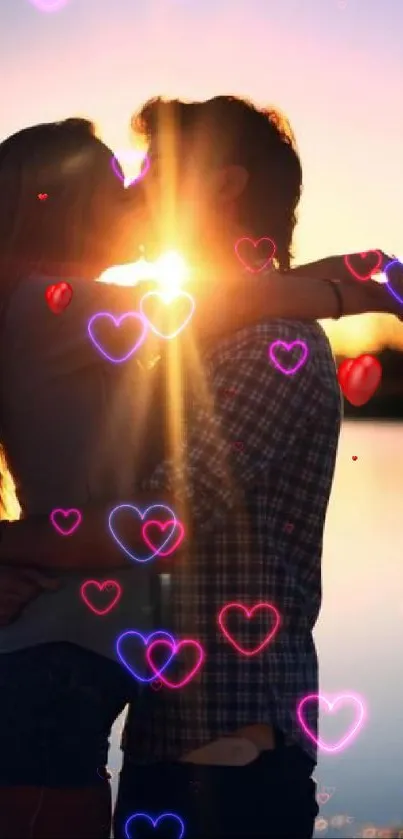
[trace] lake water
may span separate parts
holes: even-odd
[[[323,565],[323,604],[315,635],[319,654],[321,692],[333,700],[340,694],[357,694],[365,705],[366,717],[354,739],[339,752],[320,752],[315,776],[319,787],[331,797],[321,808],[316,835],[330,837],[362,836],[365,829],[400,825],[403,833],[403,424],[345,422],[342,430],[335,479],[326,523]],[[320,734],[324,742],[337,743],[353,721],[352,709],[340,707],[340,715],[322,714]],[[109,763],[115,795],[120,764],[119,737],[123,722],[122,716],[114,727]],[[336,816],[353,819],[348,824],[334,821]]]

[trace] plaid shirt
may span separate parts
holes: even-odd
[[[324,522],[332,483],[341,419],[341,402],[334,361],[327,338],[318,323],[274,320],[241,330],[223,341],[203,357],[203,382],[195,382],[184,426],[185,436],[178,456],[159,465],[146,488],[171,492],[178,517],[181,501],[188,505],[193,525],[187,548],[171,575],[169,597],[172,620],[161,628],[172,632],[177,639],[190,638],[200,641],[206,656],[198,674],[184,688],[154,690],[148,685],[143,715],[133,703],[121,743],[129,759],[138,762],[173,760],[243,726],[257,723],[274,725],[284,731],[286,744],[298,744],[316,760],[316,747],[300,727],[295,710],[302,697],[318,692],[317,658],[312,634],[321,606],[321,559]],[[259,603],[271,603],[278,611],[282,624],[270,643],[255,655],[243,655],[228,641],[218,623],[219,612],[229,603],[239,603],[250,608]],[[240,647],[248,651],[259,646],[273,625],[266,610],[259,610],[249,621],[237,610],[228,617],[227,628]],[[305,363],[292,376],[280,372],[269,359],[268,348],[273,341],[293,342],[304,341],[309,351]],[[317,703],[307,704],[305,719],[314,733],[317,729]],[[299,358],[297,350],[279,350],[277,357],[285,367]]]

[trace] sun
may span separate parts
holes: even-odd
[[[101,274],[97,281],[110,284],[129,286],[136,285],[139,281],[154,280],[159,287],[161,295],[166,302],[174,300],[180,293],[190,276],[191,271],[184,257],[178,251],[170,250],[164,253],[154,262],[149,262],[143,258],[134,263],[111,267]]]

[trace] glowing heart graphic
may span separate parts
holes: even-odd
[[[190,640],[186,639],[179,642],[174,641],[160,640],[154,641],[146,651],[147,660],[151,668],[158,678],[162,681],[164,685],[173,689],[178,689],[187,685],[199,670],[204,660],[205,656],[203,649],[198,641]],[[187,675],[179,683],[174,683],[164,677],[162,674],[166,667],[162,669],[157,667],[152,660],[152,653],[158,645],[164,645],[168,647],[173,651],[168,663],[178,654],[180,650],[186,647],[195,649],[198,656],[196,663]]]
[[[320,791],[318,791],[316,796],[318,804],[324,806],[332,797],[334,795],[335,789],[334,787],[322,787]]]
[[[191,295],[183,291],[179,293],[172,299],[166,299],[162,293],[155,291],[150,291],[143,296],[140,303],[140,311],[149,324],[153,332],[159,337],[165,339],[171,339],[177,337],[190,321],[195,309],[195,302]],[[146,315],[144,311],[144,305],[147,300],[149,301],[151,298],[158,299],[166,309],[175,305],[180,301],[186,301],[188,305],[189,311],[187,315],[178,328],[169,334],[158,329],[152,319]]]
[[[172,554],[182,541],[184,537],[184,526],[178,521],[169,520],[163,523],[154,520],[150,520],[145,522],[142,529],[142,536],[147,546],[159,556],[162,557],[166,557]],[[155,543],[152,542],[147,532],[151,527],[158,528],[162,532],[169,526],[177,527],[180,530],[177,538],[173,545],[167,550],[163,552],[159,549],[155,547]]]
[[[159,679],[160,675],[168,666],[174,655],[174,649],[168,659],[160,670],[157,672],[153,670],[154,674],[150,677],[145,677],[139,674],[131,663],[129,663],[128,659],[122,648],[129,640],[140,639],[145,649],[152,639],[161,636],[167,637],[173,646],[175,643],[174,638],[167,632],[157,630],[146,637],[136,630],[128,630],[120,635],[117,641],[116,648],[117,655],[122,663],[135,679],[143,683],[151,683]]]
[[[134,149],[125,149],[117,152],[111,159],[111,165],[115,175],[123,182],[125,187],[129,187],[137,181],[144,177],[148,171],[150,164],[149,158],[143,154],[145,153]],[[132,177],[125,177],[122,173],[122,166],[126,163],[130,168],[134,166],[137,169],[140,163],[140,173]]]
[[[363,722],[365,714],[363,703],[359,697],[349,694],[337,696],[333,703],[324,696],[320,694],[313,694],[305,697],[298,705],[297,710],[297,716],[302,728],[309,738],[320,748],[324,751],[331,753],[341,751],[359,730]],[[346,735],[339,741],[335,744],[330,745],[326,743],[311,730],[304,718],[304,711],[306,704],[313,701],[326,704],[328,713],[334,712],[336,706],[342,703],[349,703],[355,705],[356,718]]]
[[[396,281],[398,278],[402,284],[403,277],[403,264],[399,259],[394,259],[384,268],[384,273],[387,278],[386,288],[389,292],[399,303],[403,305],[403,298],[393,287],[392,282],[392,278],[391,274],[396,274]]]
[[[143,514],[138,508],[133,505],[127,504],[121,504],[114,508],[111,512],[109,516],[108,524],[110,532],[114,539],[122,550],[133,560],[137,562],[148,562],[158,555],[160,556],[169,542],[174,532],[175,528],[179,524],[172,510],[165,505],[152,505],[146,509]],[[151,555],[141,558],[135,555],[119,537],[114,528],[114,521],[117,515],[124,510],[129,511],[131,516],[133,513],[143,521],[151,511],[158,510],[162,510],[167,511],[170,516],[170,522],[172,525],[171,531],[164,542],[157,550],[153,550]]]
[[[308,355],[308,348],[305,342],[299,340],[289,343],[284,342],[278,339],[269,345],[269,358],[273,365],[281,372],[286,375],[294,375],[300,367],[305,363]],[[285,367],[276,357],[277,350],[284,350],[288,353],[296,348],[300,348],[301,352],[301,356],[299,360],[290,367]]]
[[[57,11],[63,8],[67,4],[68,0],[29,0],[30,3],[41,11],[48,12],[52,12]]]
[[[244,267],[249,271],[253,273],[258,273],[264,270],[271,262],[275,254],[276,246],[272,239],[265,237],[255,240],[249,237],[242,237],[235,243],[235,251],[238,258]],[[256,250],[251,259],[247,260],[240,254],[240,250],[245,251],[245,242]],[[263,264],[257,268],[250,264],[255,262],[262,259],[264,260]],[[265,256],[259,256],[257,250],[260,246],[260,252],[265,251]],[[265,243],[264,249],[261,247],[261,243]],[[247,248],[250,252],[250,247]]]
[[[383,256],[377,249],[359,254],[346,255],[343,260],[351,274],[359,281],[367,281],[375,274],[381,270]],[[358,262],[357,269],[359,270],[355,270],[352,264],[353,260]]]
[[[154,819],[148,814],[139,812],[130,816],[125,825],[125,833],[126,839],[136,839],[136,834],[131,832],[131,824],[137,819],[146,819],[151,824],[154,829],[158,829],[159,825],[163,820],[170,819],[175,821],[178,826],[178,832],[175,838],[172,833],[172,839],[182,839],[185,832],[185,828],[183,820],[176,814],[168,812],[162,814]]]
[[[382,376],[382,368],[380,363],[375,357],[368,354],[364,354],[354,359],[346,359],[339,366],[337,375],[341,390],[348,401],[357,408],[364,405],[373,395],[380,383]]]
[[[280,615],[275,607],[268,603],[260,603],[251,608],[248,608],[242,604],[238,603],[229,603],[220,612],[218,618],[219,625],[224,635],[234,648],[240,653],[247,656],[252,656],[257,654],[268,645],[277,633],[280,623]],[[242,647],[238,643],[232,636],[225,625],[229,610],[241,610],[248,620],[252,619],[258,611],[266,610],[274,616],[274,624],[269,633],[267,633],[262,642],[256,647],[248,650]]]
[[[83,583],[80,590],[81,596],[86,605],[96,614],[100,616],[104,615],[111,611],[121,597],[122,591],[121,587],[118,582],[112,580],[108,580],[102,583],[95,580],[88,580],[84,583]],[[91,600],[90,588],[98,590],[98,593],[105,591],[110,602],[102,608],[97,607]],[[92,598],[94,593],[93,591]]]
[[[117,317],[109,313],[98,313],[91,317],[88,324],[88,330],[89,336],[93,344],[106,359],[115,363],[119,363],[127,361],[138,349],[143,343],[147,333],[147,324],[142,315],[138,312],[129,312]],[[106,326],[112,324],[115,329],[119,329],[126,320],[131,329],[128,337],[126,332],[126,338],[129,337],[131,345],[129,351],[119,357],[111,355],[101,344],[99,340],[94,336],[94,331],[98,329],[100,325]],[[136,334],[133,340],[133,328]]]
[[[61,282],[59,283],[48,286],[45,293],[46,302],[53,313],[59,314],[70,304],[73,294],[72,286],[66,282]]]
[[[82,520],[82,515],[80,511],[76,509],[72,509],[66,510],[59,508],[52,511],[50,519],[54,527],[61,535],[68,536],[72,534],[79,526]],[[73,519],[73,523],[69,526],[66,521],[66,519]],[[56,519],[61,519],[65,519],[60,524]]]
[[[37,196],[40,201],[43,201],[47,199],[48,198],[48,194],[44,193],[41,193]]]

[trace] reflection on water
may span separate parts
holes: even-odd
[[[321,692],[325,694],[354,693],[364,698],[367,710],[365,723],[351,744],[342,752],[320,754],[316,775],[322,803],[317,835],[323,837],[363,835],[365,829],[398,825],[403,828],[403,468],[403,424],[347,423],[342,428],[334,486],[330,503],[325,533],[323,571],[323,605],[315,634],[320,660]],[[115,726],[110,758],[115,793],[120,760],[117,731],[123,726],[121,717]],[[321,729],[325,738],[325,721]]]

